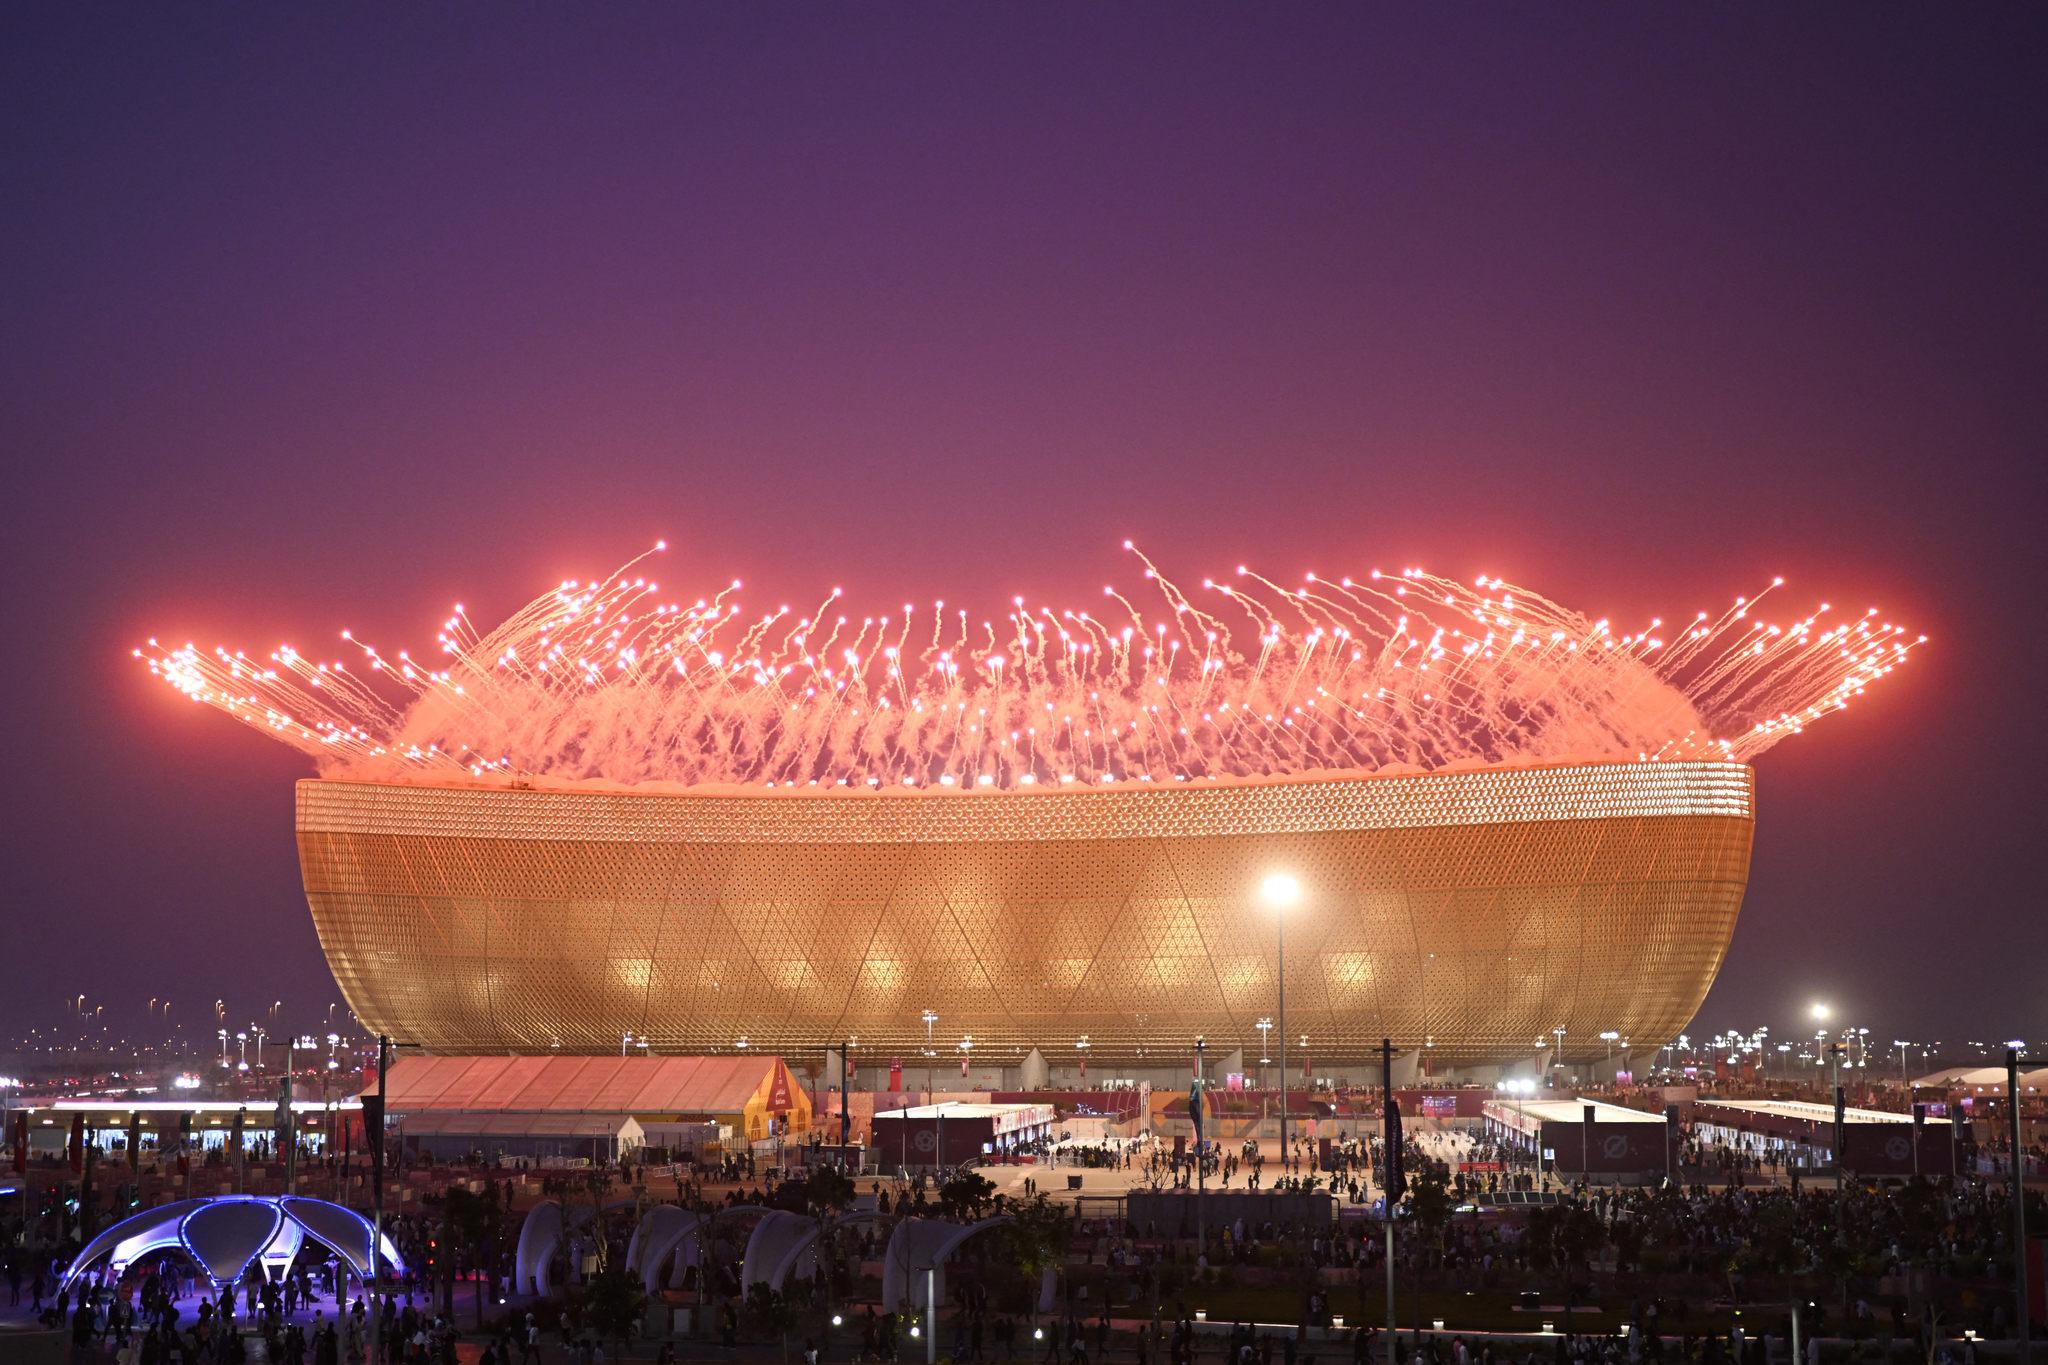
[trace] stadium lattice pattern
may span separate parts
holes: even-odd
[[[1753,820],[1753,773],[1742,763],[1667,760],[1160,789],[840,796],[675,794],[304,781],[297,787],[300,860],[320,939],[352,1009],[374,1028],[434,1052],[611,1052],[629,1032],[659,1051],[812,1054],[851,1038],[865,1057],[919,1058],[929,1009],[942,1066],[970,1036],[978,1063],[1013,1065],[1035,1046],[1052,1065],[1071,1065],[1083,1037],[1096,1064],[1179,1064],[1202,1035],[1214,1059],[1242,1046],[1248,1063],[1259,1056],[1258,1019],[1275,1013],[1275,913],[1257,898],[1260,877],[1284,869],[1305,888],[1286,923],[1288,1032],[1320,1064],[1375,1056],[1382,1035],[1451,1064],[1522,1058],[1563,1026],[1567,1060],[1602,1055],[1602,1031],[1659,1046],[1687,1024],[1720,964],[1745,890]]]

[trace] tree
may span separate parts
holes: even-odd
[[[451,1186],[446,1196],[443,1210],[446,1239],[452,1246],[466,1249],[474,1269],[494,1274],[497,1266],[504,1218],[495,1183],[486,1181],[484,1194],[476,1194],[461,1186]],[[478,1330],[483,1330],[485,1286],[479,1283],[476,1308]]]
[[[779,1340],[782,1359],[787,1362],[789,1336],[802,1320],[802,1309],[788,1296],[774,1289],[765,1281],[756,1281],[748,1289],[746,1302],[747,1314],[751,1325]]]
[[[841,1212],[853,1202],[856,1194],[855,1181],[838,1165],[820,1165],[812,1169],[803,1187],[805,1203],[812,1215],[821,1216]]]
[[[971,1170],[962,1170],[945,1182],[938,1190],[939,1201],[947,1216],[959,1219],[983,1216],[993,1202],[995,1187],[991,1181]]]
[[[583,1303],[585,1320],[601,1335],[621,1344],[639,1328],[646,1306],[646,1296],[636,1278],[622,1270],[606,1268],[587,1282]]]
[[[1426,1247],[1441,1257],[1444,1236],[1454,1209],[1449,1193],[1445,1168],[1437,1162],[1424,1162],[1416,1173],[1410,1177],[1405,1203],[1417,1236],[1411,1239],[1408,1257],[1414,1284],[1415,1339],[1419,1350],[1421,1338],[1422,1289],[1422,1248]]]
[[[1011,1205],[1010,1212],[1011,1221],[993,1234],[1002,1238],[1008,1252],[1007,1260],[1025,1275],[1031,1315],[1035,1319],[1038,1297],[1035,1288],[1047,1270],[1057,1270],[1063,1263],[1072,1241],[1073,1225],[1070,1213],[1041,1193]]]

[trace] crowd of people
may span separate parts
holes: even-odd
[[[1808,1331],[1935,1339],[1934,1323],[1911,1318],[1895,1285],[1916,1276],[1916,1303],[1939,1304],[1939,1283],[2001,1284],[2014,1255],[2004,1189],[1963,1178],[1882,1190],[1782,1185],[1745,1153],[1689,1145],[1683,1184],[1661,1188],[1584,1190],[1550,1177],[1555,1203],[1481,1215],[1462,1195],[1536,1177],[1523,1153],[1498,1135],[1417,1124],[1403,1147],[1412,1187],[1439,1194],[1411,1199],[1397,1245],[1404,1282],[1424,1293],[1502,1291],[1538,1284],[1567,1303],[1625,1305],[1632,1335],[1561,1337],[1550,1365],[1595,1365],[1660,1358],[1668,1348],[1701,1365],[1764,1365],[1760,1343],[1706,1333],[1700,1286],[1818,1284],[1839,1288],[1813,1305]],[[417,1273],[432,1242],[450,1237],[443,1192],[387,1217],[385,1228],[407,1268],[384,1307],[382,1360],[370,1361],[369,1306],[359,1284],[313,1253],[280,1280],[213,1291],[179,1256],[154,1256],[117,1280],[100,1271],[62,1289],[59,1247],[16,1236],[4,1259],[10,1295],[83,1348],[114,1354],[127,1365],[233,1365],[259,1340],[282,1365],[418,1365],[447,1359],[457,1334],[448,1305]],[[1251,1142],[1194,1144],[1150,1137],[1054,1141],[1036,1155],[1083,1169],[1119,1169],[1155,1186],[1332,1191],[1350,1207],[1316,1228],[1238,1217],[1211,1224],[1204,1248],[1130,1222],[1082,1223],[1074,1254],[1082,1267],[1099,1262],[1165,1298],[1170,1267],[1204,1273],[1318,1272],[1293,1315],[1303,1327],[1329,1325],[1331,1285],[1375,1283],[1386,1265],[1382,1225],[1370,1209],[1386,1166],[1378,1136],[1370,1130],[1318,1139],[1299,1133],[1280,1151]],[[1109,1350],[1178,1361],[1216,1355],[1215,1336],[1156,1323],[1135,1335],[1088,1328],[1070,1314],[1031,1327],[1016,1313],[961,1298],[947,1326],[960,1361],[1042,1354],[1047,1365],[1082,1365]],[[782,1175],[741,1152],[675,1173],[674,1202],[703,1212],[786,1201]],[[515,1199],[606,1197],[641,1174],[625,1164],[606,1171],[551,1172],[516,1183],[489,1170],[448,1173],[472,1196],[479,1188],[516,1233]],[[596,1336],[548,1316],[562,1346],[548,1357],[535,1322],[493,1313],[489,1365],[583,1357],[602,1348]],[[946,1214],[952,1172],[870,1184],[864,1192],[881,1218]],[[1250,1333],[1223,1348],[1225,1365],[1310,1364],[1313,1350],[1340,1357],[1330,1340]],[[511,1235],[492,1248],[443,1252],[443,1266],[477,1274],[477,1304],[529,1288],[513,1285]],[[1486,1341],[1427,1337],[1411,1365],[1523,1365],[1524,1354]],[[632,1211],[599,1214],[562,1249],[573,1267],[602,1239],[601,1263],[618,1263],[632,1231]],[[887,1221],[849,1226],[836,1254],[835,1287],[885,1254]],[[864,1357],[895,1359],[909,1321],[879,1305],[859,1318]],[[713,1331],[735,1341],[741,1270],[732,1257],[714,1258],[709,1292],[727,1301]],[[2012,1323],[1995,1292],[1978,1322],[1994,1334]],[[677,1282],[694,1289],[698,1266],[678,1267]]]

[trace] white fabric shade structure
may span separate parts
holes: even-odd
[[[694,1261],[700,1227],[709,1222],[709,1216],[664,1203],[650,1208],[637,1224],[628,1248],[625,1265],[627,1272],[640,1276],[644,1292],[651,1295],[660,1291],[660,1268],[671,1253],[675,1254],[677,1271],[669,1277],[671,1285],[680,1277],[680,1269]]]
[[[718,1223],[753,1215],[765,1222],[782,1215],[758,1205],[741,1205],[720,1209],[708,1215],[669,1205],[658,1205],[649,1209],[636,1227],[626,1255],[625,1269],[641,1278],[644,1291],[651,1295],[662,1289],[661,1267],[673,1253],[673,1266],[665,1281],[672,1289],[681,1281],[685,1268],[697,1263],[700,1238],[705,1238]],[[751,1261],[757,1227],[749,1239],[746,1257]]]
[[[856,1211],[824,1223],[813,1217],[775,1210],[757,1224],[750,1235],[745,1252],[746,1282],[742,1288],[742,1298],[749,1297],[756,1285],[764,1284],[777,1293],[784,1291],[791,1279],[812,1280],[817,1272],[818,1241],[828,1225],[835,1228],[886,1219],[891,1216],[871,1211]]]
[[[742,1298],[751,1297],[755,1285],[764,1284],[780,1293],[805,1251],[812,1250],[822,1225],[816,1218],[783,1210],[772,1210],[756,1223],[748,1238],[743,1260]]]
[[[260,1264],[265,1274],[282,1273],[309,1239],[333,1252],[359,1278],[370,1276],[371,1225],[367,1219],[342,1205],[298,1196],[231,1195],[178,1201],[134,1214],[99,1233],[78,1253],[62,1281],[70,1286],[104,1259],[116,1274],[135,1261],[152,1253],[178,1251],[197,1264],[215,1286],[233,1283]],[[389,1238],[384,1237],[381,1258],[387,1273],[404,1266]]]
[[[569,1230],[588,1225],[592,1220],[592,1210],[585,1205],[566,1211],[556,1200],[543,1200],[531,1209],[522,1223],[515,1254],[515,1284],[518,1293],[532,1292],[544,1297],[551,1293],[550,1270],[554,1251]]]
[[[959,1246],[974,1235],[1013,1221],[1007,1216],[998,1215],[966,1225],[932,1219],[908,1218],[899,1221],[892,1232],[884,1258],[882,1300],[885,1307],[906,1303],[920,1313],[930,1313],[933,1303],[945,1303],[944,1264]],[[1041,1310],[1047,1306],[1045,1287],[1041,1287]]]

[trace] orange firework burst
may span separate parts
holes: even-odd
[[[485,633],[458,606],[442,628],[434,665],[348,639],[357,660],[317,660],[285,645],[259,661],[239,651],[150,646],[134,653],[170,686],[312,754],[329,775],[842,789],[983,789],[1261,779],[1599,760],[1749,759],[1863,692],[1925,640],[1869,612],[1845,618],[1824,603],[1799,619],[1771,624],[1755,611],[1764,593],[1673,627],[1659,620],[1625,633],[1490,576],[1463,583],[1415,570],[1284,586],[1247,569],[1186,593],[1133,548],[1150,588],[1148,608],[1110,587],[1102,613],[1014,603],[1001,617],[980,620],[942,605],[859,619],[841,613],[836,587],[812,612],[745,613],[731,586],[688,603],[665,598],[634,561],[600,582],[566,581]]]

